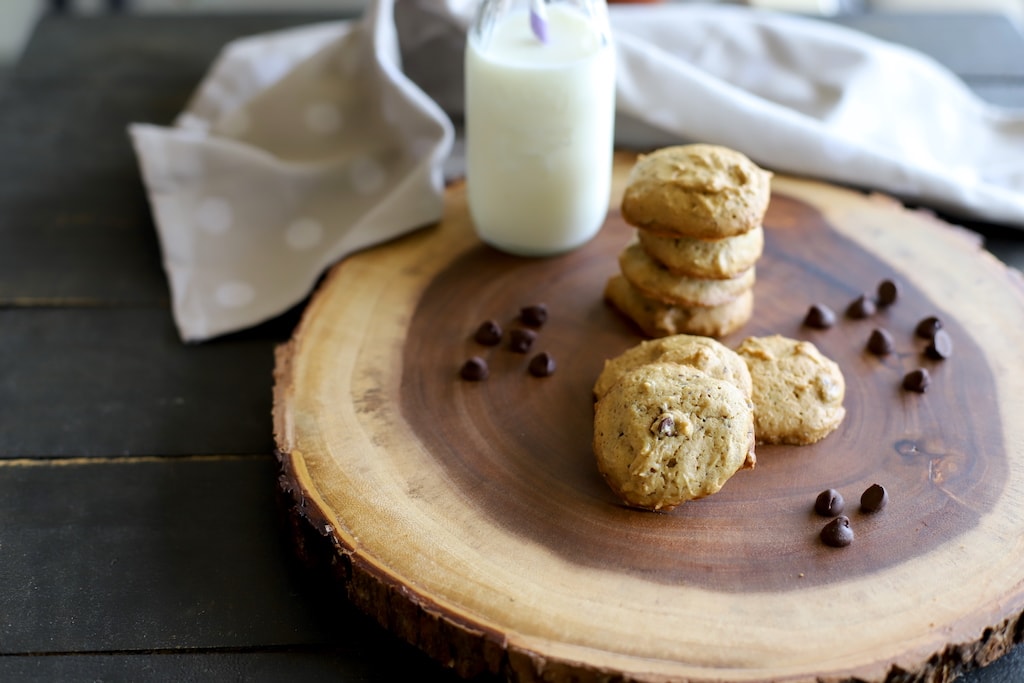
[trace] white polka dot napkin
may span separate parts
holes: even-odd
[[[450,151],[454,135],[450,121],[441,109],[402,74],[391,0],[375,2],[361,20],[316,25],[238,40],[225,47],[187,108],[170,128],[138,123],[129,128],[151,204],[171,289],[173,314],[182,339],[195,342],[244,328],[278,315],[303,299],[326,268],[347,254],[436,221],[441,213],[443,187],[442,166]]]

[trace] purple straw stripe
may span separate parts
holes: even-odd
[[[549,40],[548,33],[548,22],[541,16],[535,10],[531,9],[530,14],[530,25],[533,32],[540,42],[547,44]]]

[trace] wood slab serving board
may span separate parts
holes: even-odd
[[[516,680],[583,681],[821,681],[946,680],[962,669],[986,664],[1022,638],[1024,602],[1024,284],[966,232],[885,199],[782,176],[775,178],[751,322],[723,342],[735,347],[745,336],[775,334],[810,340],[840,364],[847,381],[847,418],[836,432],[814,446],[759,446],[757,469],[736,474],[719,494],[661,514],[621,506],[597,473],[591,449],[593,383],[605,361],[641,340],[639,332],[602,301],[602,289],[631,233],[615,209],[632,156],[616,160],[616,191],[606,225],[595,241],[563,257],[530,260],[504,255],[479,244],[470,227],[462,185],[448,188],[442,223],[339,263],[318,289],[292,341],[278,350],[274,418],[284,486],[302,525],[326,542],[334,575],[351,600],[390,629],[466,676],[492,671]],[[479,323],[490,318],[514,327],[520,306],[545,302],[552,313],[533,348],[555,356],[556,374],[539,380],[526,372],[529,356],[475,344],[471,337]],[[826,548],[817,537],[825,521],[811,511],[816,494],[831,486],[845,495],[856,539],[847,549]],[[845,305],[887,277],[903,285],[898,303],[863,321],[842,317]],[[928,315],[940,316],[955,343],[954,355],[946,361],[928,361],[913,327]],[[860,492],[877,481],[891,493],[888,507],[873,516],[856,511]],[[841,317],[832,329],[814,331],[800,324],[810,304],[829,304]],[[483,383],[462,382],[457,371],[471,354],[487,358],[492,373]],[[864,351],[875,326],[891,331],[897,352],[881,359]],[[934,380],[924,395],[901,390],[903,374],[923,365]]]

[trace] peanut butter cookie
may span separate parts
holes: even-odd
[[[845,417],[846,411],[844,405],[845,381],[839,366],[820,352],[812,343],[775,335],[764,337],[751,337],[744,340],[736,351],[746,362],[752,378],[756,436],[758,443],[803,445],[817,442],[836,429]]]
[[[713,378],[727,381],[737,386],[745,395],[750,396],[752,391],[752,383],[746,363],[737,353],[717,340],[704,336],[680,334],[662,338],[643,341],[614,358],[606,360],[603,370],[596,380],[593,390],[595,398],[600,399],[625,374],[641,366],[657,362],[670,362],[698,369]]]
[[[618,274],[609,279],[604,294],[609,303],[637,325],[643,333],[650,337],[663,337],[678,334],[685,334],[722,337],[740,328],[750,319],[753,309],[753,291],[749,289],[730,302],[712,307],[698,306],[688,307],[671,305],[646,297],[632,286],[622,275]]]
[[[672,363],[656,363],[642,366],[625,374],[596,405],[593,446],[598,468],[612,490],[628,505],[651,510],[669,510],[684,502],[715,494],[741,467],[754,465],[753,446],[753,415],[750,399],[730,382],[713,378],[696,369]]]
[[[677,306],[717,306],[731,302],[755,284],[755,270],[753,266],[732,279],[700,279],[675,275],[661,264],[650,257],[639,243],[634,242],[626,247],[619,255],[620,272],[632,285],[646,297]]]
[[[621,207],[624,219],[633,226],[663,235],[710,239],[718,239],[748,232],[761,224],[769,202],[771,173],[760,168],[744,155],[728,148],[705,144],[696,144],[664,148],[640,157],[631,171]]]
[[[687,277],[710,279],[727,279],[734,278],[753,267],[762,254],[764,246],[764,230],[762,226],[758,226],[745,233],[736,236],[713,240],[684,237],[664,237],[645,230],[638,230],[638,239],[644,250],[654,259],[674,274]]]

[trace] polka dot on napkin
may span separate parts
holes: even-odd
[[[225,308],[239,308],[249,305],[255,298],[255,291],[253,287],[247,283],[239,281],[231,281],[222,284],[217,287],[214,294],[216,300],[219,305]]]

